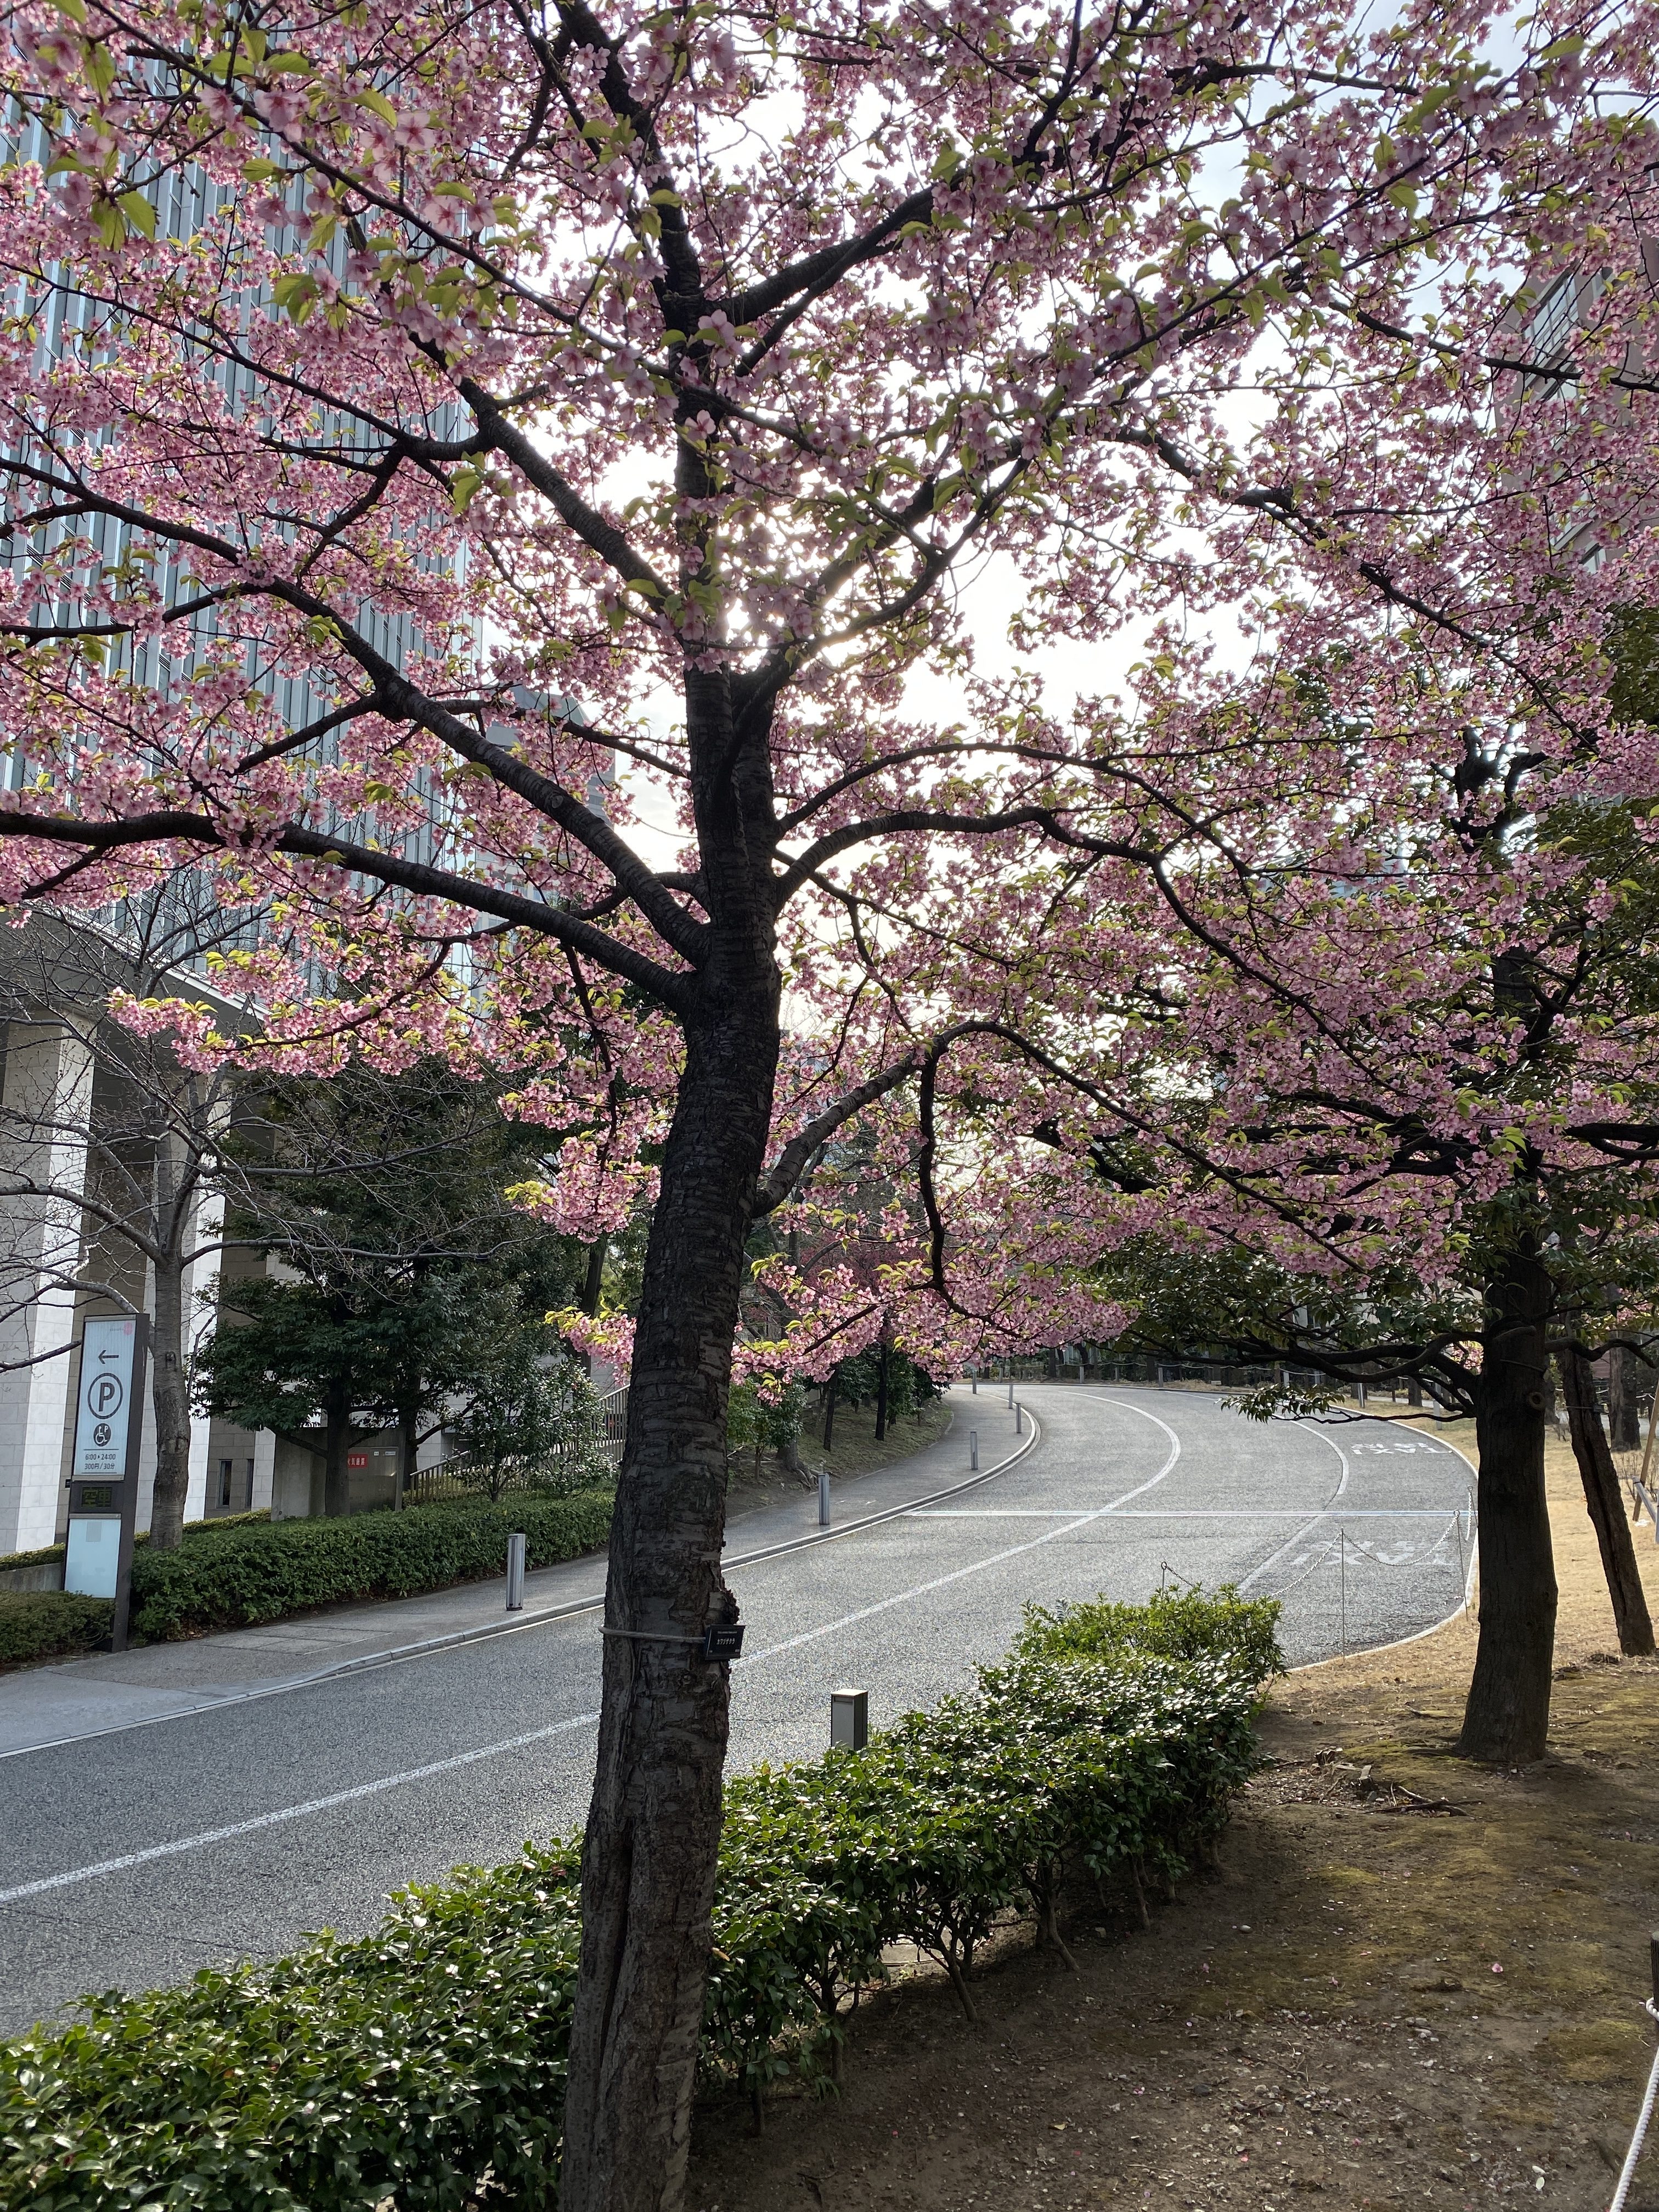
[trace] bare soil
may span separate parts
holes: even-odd
[[[940,1439],[951,1425],[951,1410],[943,1401],[934,1401],[916,1413],[892,1420],[884,1438],[878,1442],[874,1437],[875,1411],[873,1404],[855,1407],[841,1403],[835,1412],[832,1447],[826,1452],[822,1443],[822,1414],[810,1407],[808,1423],[798,1443],[802,1475],[791,1474],[771,1451],[762,1452],[757,1458],[746,1455],[732,1465],[731,1489],[745,1505],[763,1503],[775,1495],[815,1484],[818,1469],[827,1467],[834,1481],[854,1478],[909,1457]]]
[[[1264,1768],[1224,1839],[1218,1870],[1189,1879],[1144,1929],[1134,1899],[1075,1898],[1068,1937],[1077,1971],[1012,1930],[978,1978],[979,2027],[969,2027],[942,1982],[917,1972],[866,2000],[852,2026],[842,2095],[779,2092],[758,2139],[739,2100],[714,2096],[699,2112],[690,2203],[698,2212],[1061,2211],[1103,2204],[1277,2212],[1322,2205],[1477,2212],[1501,2199],[1589,2212],[1608,2203],[1650,2064],[1648,1931],[1659,1917],[1659,1662],[1619,1662],[1593,1535],[1569,1451],[1551,1443],[1549,1485],[1562,1595],[1552,1752],[1525,1771],[1492,1771],[1459,1759],[1452,1749],[1475,1644],[1468,1618],[1406,1645],[1308,1668],[1273,1689],[1263,1722]],[[1659,2212],[1659,2151],[1638,2172],[1631,2212]],[[1659,1608],[1659,1553],[1644,1522],[1637,1540],[1650,1602]]]

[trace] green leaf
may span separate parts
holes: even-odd
[[[297,324],[301,324],[314,305],[319,293],[317,280],[308,274],[288,274],[276,279],[271,285],[272,300],[278,309],[286,313]]]
[[[89,40],[85,46],[82,67],[87,80],[100,98],[106,95],[115,82],[118,72],[115,60],[107,47]]]
[[[149,240],[154,240],[156,234],[156,212],[153,203],[143,191],[134,189],[119,195],[116,204],[122,211],[130,228]]]

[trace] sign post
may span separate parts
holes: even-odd
[[[112,1600],[112,1650],[126,1649],[136,1516],[148,1321],[140,1316],[88,1318],[83,1328],[72,1465],[64,1586],[67,1590]]]

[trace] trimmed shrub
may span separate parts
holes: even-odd
[[[446,1883],[404,1892],[374,1935],[348,1944],[324,1936],[273,1966],[199,1973],[182,1989],[90,2000],[85,2021],[39,2031],[0,2050],[0,2201],[9,2212],[364,2212],[386,2198],[401,2212],[459,2212],[481,2192],[551,2212],[580,1930],[576,1838],[489,1870],[460,1869]],[[860,1752],[741,1778],[728,1785],[704,2033],[705,2063],[760,2095],[785,2070],[835,2069],[842,1998],[879,1976],[883,1944],[904,1936],[942,1961],[965,2002],[974,1949],[1001,1914],[1034,1911],[1050,1934],[1055,1888],[1069,1868],[1105,1875],[1127,1860],[1176,1867],[1213,1835],[1255,1760],[1255,1633],[1224,1600],[1208,1630],[1197,1597],[1188,1622],[1208,1645],[1196,1658],[1151,1650],[1168,1626],[1148,1609],[1116,1608],[1111,1657],[1039,1659],[1020,1650],[932,1714],[912,1713]]]
[[[532,1569],[574,1558],[603,1546],[609,1535],[612,1493],[593,1490],[562,1499],[522,1497],[496,1507],[468,1501],[337,1519],[281,1522],[216,1533],[213,1542],[185,1545],[170,1553],[134,1553],[131,1626],[135,1640],[167,1640],[276,1620],[313,1608],[356,1601],[402,1597],[504,1573],[507,1533],[521,1529],[527,1536],[527,1565]]]
[[[408,2212],[460,2212],[489,2167],[508,2203],[550,2203],[580,1934],[573,1852],[532,1851],[496,1869],[459,1869],[445,1885],[403,1893],[374,1935],[345,1944],[325,1935],[270,1968],[200,1972],[183,1988],[91,1999],[87,2020],[19,2039],[0,2057],[0,2200],[10,2212],[71,2212],[71,2208],[189,2207],[191,2212],[365,2212],[387,2195]]]
[[[241,1514],[226,1516],[183,1523],[182,1534],[185,1540],[251,1526],[268,1524],[270,1517],[268,1507]],[[66,1545],[58,1542],[38,1549],[0,1556],[0,1570],[64,1562],[66,1552]],[[135,1534],[135,1547],[148,1546],[150,1539],[148,1530]]]
[[[64,1559],[66,1547],[61,1543],[0,1556],[0,1570],[31,1566],[60,1562]]]
[[[54,1591],[0,1591],[0,1668],[86,1651],[111,1633],[112,1606],[107,1600]]]
[[[1197,1588],[1160,1589],[1143,1606],[1118,1603],[1103,1598],[1049,1610],[1028,1603],[1013,1651],[1018,1656],[1045,1659],[1105,1658],[1129,1650],[1182,1659],[1222,1656],[1237,1662],[1262,1682],[1285,1671],[1276,1635],[1279,1608],[1276,1600],[1243,1600],[1233,1585],[1224,1585],[1208,1595]]]

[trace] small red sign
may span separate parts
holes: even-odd
[[[346,1463],[349,1469],[360,1469],[368,1468],[368,1457],[367,1452],[353,1452],[348,1454]]]

